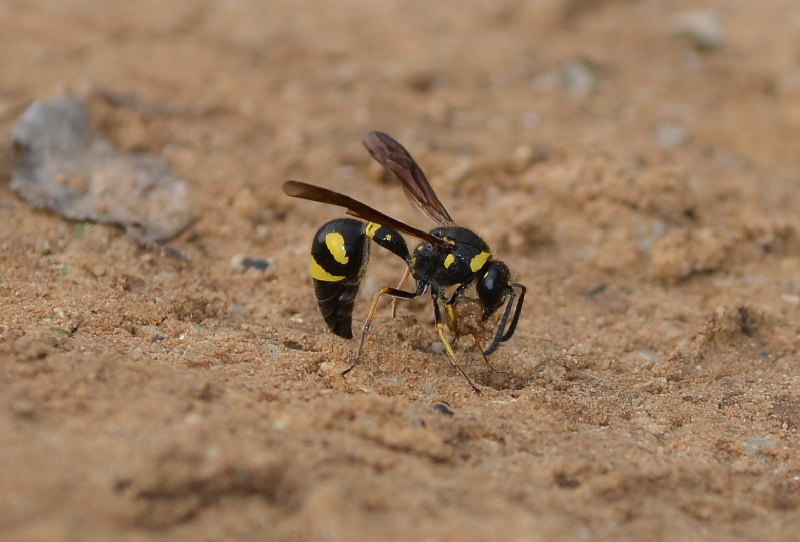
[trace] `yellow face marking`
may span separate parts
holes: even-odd
[[[346,250],[344,237],[339,232],[330,232],[325,237],[325,242],[328,249],[335,261],[343,265],[347,264],[349,260]]]
[[[366,228],[365,232],[368,238],[373,239],[377,231],[382,227],[379,223],[369,222]]]
[[[470,262],[470,269],[474,272],[478,272],[486,263],[491,256],[491,253],[487,251],[483,251],[476,255]]]
[[[455,260],[455,256],[451,253],[446,256],[443,263],[445,268],[449,269],[451,267]]]
[[[328,272],[317,263],[313,256],[310,259],[310,266],[309,264],[310,273],[313,279],[326,282],[339,282],[345,279],[345,276],[337,276],[332,274]]]

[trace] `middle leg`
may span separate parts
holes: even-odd
[[[374,295],[370,310],[363,326],[358,348],[355,356],[349,365],[340,373],[344,375],[353,369],[360,359],[365,341],[367,335],[371,329],[372,324],[381,295],[389,295],[395,298],[408,299],[413,299],[424,293],[427,288],[426,282],[419,282],[416,291],[410,292],[395,288],[387,287],[382,288]]]

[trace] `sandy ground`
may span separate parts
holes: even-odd
[[[15,120],[32,101],[70,90],[86,97],[96,128],[122,150],[162,154],[189,184],[196,220],[164,250],[143,246],[114,226],[73,222],[32,207],[10,190],[10,158],[0,161],[0,538],[7,541],[182,540],[794,540],[800,526],[800,334],[800,173],[800,8],[795,0],[640,1],[356,2],[205,0],[158,2],[7,0],[0,5],[0,135],[5,142]],[[356,345],[328,333],[317,311],[306,267],[311,236],[338,209],[285,197],[279,184],[292,177],[344,191],[398,218],[429,228],[361,146],[362,135],[375,128],[390,133],[412,150],[455,220],[480,232],[529,290],[519,330],[491,359],[512,377],[493,376],[465,340],[457,355],[484,393],[474,394],[437,345],[429,299],[401,304],[396,320],[381,306],[362,364],[341,377]],[[376,249],[355,310],[360,322],[377,288],[397,283],[404,269],[401,261]],[[268,260],[268,270],[243,269],[242,257]]]

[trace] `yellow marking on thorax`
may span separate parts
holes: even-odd
[[[311,256],[310,261],[309,269],[311,275],[313,279],[326,282],[339,282],[347,278],[344,276],[337,276],[330,273],[323,268],[318,264],[313,256]]]
[[[451,267],[455,260],[455,256],[451,253],[445,257],[445,258],[443,263],[444,267],[448,269]]]
[[[487,251],[483,251],[476,255],[470,262],[470,269],[474,272],[478,272],[486,263],[491,256],[491,253]]]
[[[365,232],[368,238],[373,239],[377,231],[382,227],[380,224],[373,222],[369,222],[366,228]]]
[[[335,261],[343,265],[347,264],[349,260],[345,246],[345,240],[341,233],[335,232],[330,232],[325,237],[325,242],[328,249]]]

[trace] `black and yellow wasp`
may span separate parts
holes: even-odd
[[[364,145],[376,161],[400,181],[409,200],[437,223],[438,227],[426,232],[401,222],[343,194],[321,187],[296,181],[286,181],[282,188],[288,196],[344,207],[348,214],[362,220],[340,218],[327,222],[316,232],[311,249],[310,269],[319,309],[328,327],[338,336],[351,339],[354,302],[368,263],[370,240],[401,258],[408,267],[399,288],[383,287],[375,295],[363,328],[357,353],[350,364],[341,374],[347,373],[358,363],[381,296],[385,294],[401,299],[416,298],[431,289],[437,333],[452,363],[476,391],[480,391],[460,366],[454,351],[443,330],[442,303],[451,328],[455,328],[457,316],[456,303],[475,284],[484,322],[505,304],[504,311],[490,345],[484,351],[475,340],[488,366],[498,372],[486,358],[514,334],[521,312],[526,290],[524,285],[512,282],[509,267],[501,261],[495,260],[487,244],[473,231],[456,225],[434,192],[421,169],[404,147],[388,135],[380,132],[369,132],[364,139]],[[421,241],[411,253],[401,232]],[[416,280],[416,290],[407,291],[402,288],[409,275]]]

